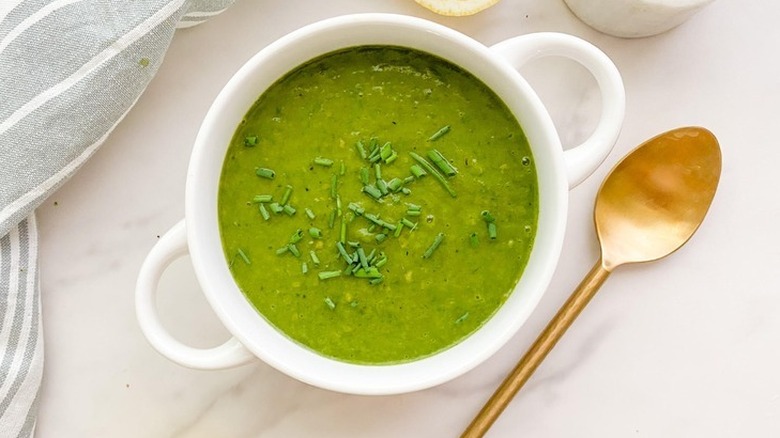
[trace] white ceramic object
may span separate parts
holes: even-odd
[[[565,0],[566,4],[582,21],[601,32],[619,37],[634,38],[652,36],[669,30],[681,24],[714,0]]]
[[[422,19],[388,14],[361,14],[333,18],[309,25],[284,37],[260,51],[237,72],[218,95],[204,119],[194,146],[187,176],[185,202],[185,219],[161,238],[143,263],[136,287],[136,306],[139,323],[146,337],[161,354],[182,365],[202,369],[217,369],[240,365],[259,358],[288,375],[318,387],[355,394],[394,394],[427,388],[457,377],[488,358],[516,333],[536,305],[550,281],[560,253],[565,230],[569,189],[587,177],[605,158],[617,139],[624,115],[625,95],[619,72],[605,54],[585,41],[565,34],[543,33],[512,38],[491,48],[449,28]],[[221,246],[216,214],[218,182],[226,150],[239,121],[265,89],[286,73],[310,59],[338,49],[362,45],[392,45],[408,47],[436,54],[472,72],[500,95],[522,125],[531,146],[538,172],[540,207],[537,236],[525,273],[506,303],[481,329],[451,348],[430,357],[404,364],[373,366],[351,364],[327,358],[297,344],[271,326],[246,299],[232,279]],[[578,61],[593,73],[602,92],[602,119],[590,139],[564,153],[553,124],[541,101],[515,68],[536,57],[547,55],[563,56]],[[189,251],[196,275],[210,305],[233,337],[219,347],[202,349],[186,346],[171,336],[159,321],[155,301],[158,281],[169,263]]]

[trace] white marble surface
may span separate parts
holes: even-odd
[[[780,437],[780,240],[777,177],[780,147],[774,132],[780,119],[779,2],[718,0],[682,26],[657,37],[628,41],[597,33],[577,20],[560,0],[505,0],[477,16],[456,19],[435,16],[409,0],[241,1],[203,26],[178,32],[157,77],[135,107],[91,161],[38,211],[46,360],[37,437],[452,437],[458,435],[598,256],[591,215],[595,191],[610,166],[635,145],[663,130],[691,123],[708,127],[720,138],[724,160],[722,182],[708,218],[688,246],[662,262],[619,269],[490,432],[492,437]],[[363,397],[328,392],[299,383],[260,362],[229,371],[195,371],[179,367],[157,354],[146,342],[136,324],[133,305],[134,283],[141,262],[158,237],[182,217],[185,173],[191,145],[208,106],[228,78],[251,55],[275,39],[307,23],[340,14],[372,11],[397,12],[436,20],[490,44],[515,35],[538,31],[564,31],[592,41],[612,58],[624,76],[627,94],[626,124],[614,152],[592,178],[573,191],[564,251],[551,287],[526,325],[502,350],[470,373],[436,388],[401,396]],[[598,116],[598,98],[591,79],[567,62],[543,61],[526,72],[548,105],[566,144],[585,138]],[[166,322],[179,337],[198,345],[215,345],[227,335],[204,302],[186,259],[179,262],[164,277],[160,305]]]

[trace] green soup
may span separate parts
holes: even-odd
[[[219,188],[218,217],[224,251],[237,285],[266,320],[291,339],[323,355],[347,362],[378,364],[400,363],[426,357],[456,344],[485,323],[505,301],[523,273],[534,239],[538,210],[537,179],[532,155],[521,127],[503,102],[476,77],[447,61],[419,51],[395,47],[369,46],[336,51],[304,64],[277,81],[254,104],[237,129],[225,157]]]

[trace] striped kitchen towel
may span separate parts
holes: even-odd
[[[137,100],[159,67],[176,28],[193,26],[223,11],[234,0],[0,0],[0,437],[27,437],[33,435],[43,364],[43,341],[41,328],[37,265],[37,234],[33,210],[58,188],[95,152]]]

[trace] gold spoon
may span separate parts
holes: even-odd
[[[596,197],[594,217],[601,248],[601,257],[513,370],[506,378],[460,437],[465,438],[482,437],[588,303],[614,269],[622,264],[653,261],[671,254],[687,242],[702,222],[714,197],[721,170],[721,154],[717,140],[710,131],[698,127],[685,127],[666,132],[643,143],[616,165],[604,181]]]

